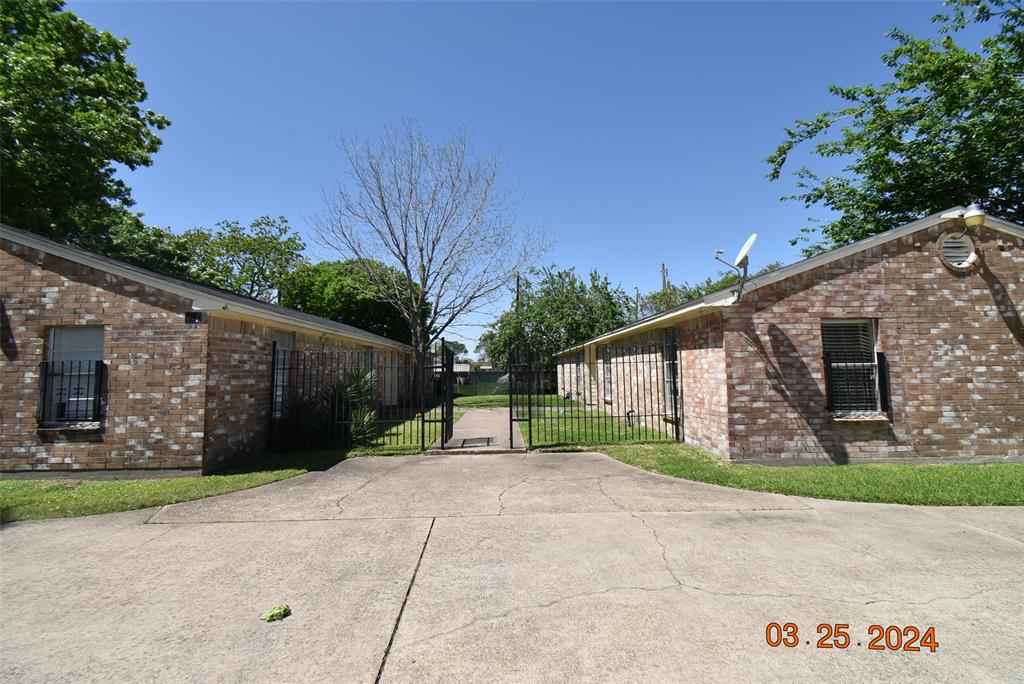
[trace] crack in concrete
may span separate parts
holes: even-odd
[[[528,474],[519,481],[512,484],[499,493],[498,498],[498,504],[499,506],[497,514],[499,516],[503,515],[504,507],[503,497],[513,489],[526,483],[531,478],[531,474]]]
[[[623,512],[632,515],[634,514],[630,511],[629,511],[618,501],[609,494],[604,488],[604,480],[613,476],[609,475],[599,477],[598,486],[599,490],[609,501]]]
[[[1005,588],[1005,586],[983,589],[964,596],[953,596],[937,597],[921,602],[908,601],[899,599],[880,599],[861,603],[860,600],[804,594],[777,594],[718,591],[680,581],[673,574],[676,584],[657,587],[647,587],[630,585],[609,587],[605,589],[568,595],[542,603],[522,606],[515,606],[496,614],[479,617],[456,627],[408,642],[392,649],[394,651],[400,651],[469,629],[478,624],[502,619],[520,611],[543,610],[571,600],[590,598],[620,591],[660,592],[681,589],[685,589],[711,595],[733,598],[803,598],[835,603],[869,605],[880,603],[894,603],[912,606],[927,605],[934,602],[948,600],[963,601],[973,599],[979,595]],[[1023,581],[1010,584],[1021,584]]]
[[[646,528],[650,531],[656,544],[661,548],[661,556],[666,570],[677,584],[682,586],[684,584],[677,576],[668,558],[668,548],[661,540],[655,528],[647,523],[638,513],[631,513],[631,517],[637,520]]]
[[[501,619],[519,611],[545,609],[573,599],[594,597],[617,591],[632,590],[651,592],[656,592],[679,588],[674,584],[661,587],[617,586],[595,591],[578,593],[562,597],[543,603],[524,606],[515,606],[497,614],[480,617],[448,630],[412,641],[394,648],[393,651],[401,651],[409,648],[417,644],[428,642],[468,629],[477,624]]]
[[[909,601],[901,599],[878,599],[865,602],[863,605],[871,605],[883,603],[895,603],[913,606],[919,606],[928,605],[940,601],[965,601],[970,600],[980,595],[993,592],[1002,589],[1007,589],[1013,586],[1024,584],[1024,580],[1019,581],[1010,582],[1003,586],[984,588],[976,591],[964,596],[944,596],[934,597],[925,601]]]
[[[341,504],[349,497],[360,491],[371,483],[376,481],[390,474],[394,471],[401,467],[402,463],[401,462],[386,471],[378,474],[368,479],[355,489],[345,494],[339,499],[335,501],[335,505],[338,510],[338,514],[335,518],[339,517],[344,513],[344,509]]]
[[[661,549],[661,556],[665,569],[669,574],[677,585],[683,586],[684,584],[676,574],[668,558],[668,548],[661,540],[655,528],[647,523],[637,512],[627,510],[624,506],[608,493],[604,488],[604,477],[598,482],[598,487],[602,494],[623,511],[639,522],[650,532],[656,545]]]
[[[168,528],[157,533],[152,537],[138,544],[132,546],[123,550],[118,554],[119,556],[131,553],[165,536],[173,530],[173,528]]]
[[[392,650],[397,633],[414,584],[424,556],[436,519],[432,519],[426,535],[418,558],[397,616],[387,645],[383,654],[375,680],[375,684],[379,684],[383,675],[387,660]]]

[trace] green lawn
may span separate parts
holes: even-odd
[[[464,407],[509,407],[509,394],[501,395],[459,396],[454,398],[454,405]],[[533,395],[530,402],[536,406],[544,405],[551,406],[576,406],[575,402],[556,395]],[[526,395],[517,395],[516,402],[525,408],[527,404]]]
[[[131,510],[180,502],[246,489],[295,476],[313,470],[326,469],[356,452],[335,450],[266,455],[217,475],[125,480],[15,479],[0,480],[0,522],[22,520],[77,516]]]
[[[387,429],[375,438],[373,445],[364,449],[375,455],[393,455],[417,453],[421,452],[421,427],[419,418],[414,417],[407,420],[398,419],[387,423]],[[428,423],[422,426],[425,436],[425,441],[427,448],[441,436],[441,423]],[[441,419],[441,408],[435,408],[427,412],[426,416],[428,420]],[[457,422],[462,416],[462,412],[455,410],[453,417],[453,422]],[[358,450],[354,455],[362,455]]]
[[[404,421],[397,421],[380,436],[377,445],[341,450],[327,450],[272,454],[263,456],[215,475],[144,479],[108,480],[54,479],[0,479],[0,522],[76,516],[132,510],[181,502],[251,488],[316,470],[323,470],[347,458],[359,456],[412,454],[420,452],[419,419],[414,418]],[[440,424],[426,424],[427,447],[440,435]],[[458,420],[462,414],[456,413],[453,419]],[[427,418],[436,417],[432,411]]]
[[[454,389],[456,396],[492,396],[500,384],[496,382],[480,382],[478,383],[468,383],[460,385],[455,385]]]
[[[555,407],[532,411],[532,443],[534,447],[544,447],[614,443],[618,444],[668,441],[673,439],[672,433],[660,431],[657,427],[634,422],[631,426],[627,421],[593,409],[575,409],[570,406],[565,408]],[[528,438],[528,426],[524,423],[520,423],[520,428],[525,442]]]
[[[826,499],[923,505],[1024,505],[1024,463],[974,464],[888,464],[814,465],[779,467],[727,463],[714,458],[702,450],[682,443],[636,445],[610,445],[594,449],[629,464],[650,471],[686,479],[745,489]]]

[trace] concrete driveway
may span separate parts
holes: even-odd
[[[74,519],[10,524],[0,531],[0,676],[9,681],[480,681],[799,680],[1006,681],[1023,680],[1024,508],[944,509],[830,502],[720,488],[645,473],[598,454],[531,454],[527,455],[458,455],[352,459],[332,469],[243,492],[151,510]],[[936,653],[867,650],[871,625],[935,626],[940,647]],[[846,650],[816,648],[818,623],[848,623],[853,644]],[[798,624],[800,646],[770,648],[764,638],[770,622]],[[264,624],[256,616],[283,602],[295,612],[281,623]]]

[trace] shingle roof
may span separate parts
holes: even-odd
[[[748,293],[758,288],[793,276],[924,229],[932,227],[950,219],[950,215],[965,209],[958,206],[826,252],[783,267],[747,281],[744,292]],[[607,341],[646,330],[661,327],[668,323],[689,317],[703,315],[717,308],[727,307],[735,303],[735,285],[684,303],[672,309],[639,320],[611,331],[559,352],[561,354],[578,350],[596,343]],[[985,216],[985,226],[1024,239],[1024,226],[990,216]]]
[[[23,230],[0,224],[0,238],[103,271],[107,272],[193,300],[193,308],[199,310],[225,310],[290,326],[343,337],[372,345],[408,349],[407,345],[352,326],[246,297],[187,279],[144,268],[73,246],[62,244]]]

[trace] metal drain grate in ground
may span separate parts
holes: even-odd
[[[477,438],[468,438],[462,440],[462,448],[479,447],[487,447],[492,445],[492,437],[479,437]]]

